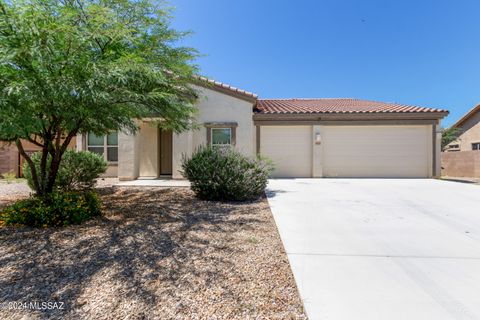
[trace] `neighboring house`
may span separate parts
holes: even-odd
[[[446,152],[461,151],[480,151],[480,104],[473,108],[469,111],[451,127],[459,130],[459,135],[457,139],[446,146],[445,150]]]
[[[15,143],[8,143],[0,140],[0,173],[15,173],[17,177],[22,176],[22,167],[24,162],[24,158],[20,155],[16,146]],[[31,154],[41,150],[40,147],[28,141],[22,140],[22,144],[26,153]],[[75,148],[76,142],[74,137],[69,145],[69,148]]]
[[[442,155],[441,163],[442,167],[442,175],[453,177],[480,177],[480,104],[470,110],[451,127],[459,130],[459,135],[456,140],[450,143],[446,146]]]
[[[0,141],[0,175],[3,173],[15,173],[18,177],[19,159],[18,152],[15,145],[10,145],[4,142]]]
[[[92,135],[77,135],[77,149],[93,151],[104,155],[109,163],[108,176],[118,176],[120,180],[151,179],[162,177],[183,178],[180,172],[182,155],[190,156],[197,147],[203,144],[220,145],[231,145],[247,156],[264,155],[270,157],[275,163],[274,177],[431,177],[440,175],[440,144],[439,121],[449,113],[445,110],[353,99],[258,99],[255,94],[212,80],[202,79],[195,87],[199,93],[197,122],[201,129],[177,134],[162,130],[152,125],[151,119],[141,120],[139,132],[134,136],[122,132],[114,133],[107,137],[96,137]]]

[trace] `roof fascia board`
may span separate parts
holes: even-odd
[[[460,126],[477,112],[480,111],[480,104],[477,105],[471,109],[454,124],[453,123],[452,128],[456,128],[460,127]]]
[[[219,92],[227,95],[247,101],[253,104],[257,101],[257,97],[237,91],[231,89],[214,83],[208,82],[204,80],[199,79],[192,84],[197,85],[201,87]]]
[[[341,114],[337,113],[321,114],[254,114],[252,119],[260,121],[264,120],[277,121],[338,121],[343,120],[347,121],[354,120],[402,120],[406,119],[431,120],[436,120],[444,118],[449,112],[414,113],[349,113]]]

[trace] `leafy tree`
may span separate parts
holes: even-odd
[[[186,35],[171,29],[169,11],[146,0],[0,0],[0,140],[14,142],[30,167],[35,191],[39,196],[48,195],[52,191],[62,157],[68,145],[77,134],[91,132],[100,135],[119,130],[135,133],[138,129],[136,119],[148,116],[162,119],[159,125],[179,132],[190,128],[195,110],[194,105],[196,94],[189,84],[193,81],[196,68],[192,63],[197,54],[194,49],[178,46],[178,41]],[[37,171],[29,155],[25,153],[22,143],[22,138],[42,148],[41,168]],[[48,154],[52,160],[47,162]]]
[[[441,145],[443,151],[447,145],[452,142],[456,140],[461,133],[461,131],[460,129],[451,127],[452,128],[444,128],[440,131],[442,131],[442,136]]]

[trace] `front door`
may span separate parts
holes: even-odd
[[[166,130],[160,129],[160,140],[159,138],[160,145],[159,150],[160,148],[160,175],[172,175],[172,130]]]

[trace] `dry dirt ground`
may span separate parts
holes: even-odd
[[[247,203],[222,203],[197,200],[189,189],[138,188],[100,188],[105,208],[103,217],[91,220],[82,225],[58,229],[0,228],[0,319],[250,319],[304,319],[305,315],[285,253],[269,208],[265,199]],[[55,302],[64,309],[30,310],[7,310],[17,302]]]

